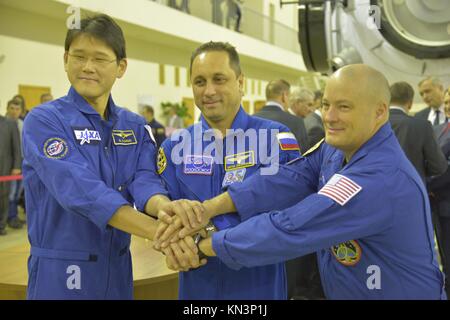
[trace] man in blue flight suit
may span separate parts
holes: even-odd
[[[172,199],[184,198],[199,201],[203,201],[220,194],[234,183],[245,180],[260,169],[267,174],[273,174],[277,171],[279,163],[285,163],[299,156],[299,146],[293,134],[284,126],[278,123],[248,115],[240,105],[243,92],[243,75],[240,68],[239,56],[234,47],[227,43],[211,42],[202,45],[195,50],[191,58],[191,66],[190,70],[195,101],[202,113],[200,122],[166,140],[159,151],[158,169],[166,185]],[[238,271],[230,269],[217,258],[211,258],[203,268],[181,273],[179,277],[179,299],[286,299],[285,269],[283,262],[259,267],[246,268]],[[225,230],[240,223],[240,217],[234,213],[222,215],[211,219],[216,229]],[[194,228],[199,223],[195,219],[187,220],[187,216],[183,216],[183,226]]]
[[[68,31],[65,44],[64,64],[69,80],[72,85],[67,96],[34,108],[26,118],[23,131],[24,151],[25,160],[23,165],[29,236],[31,250],[28,266],[29,274],[28,299],[131,299],[133,294],[131,259],[129,248],[131,234],[151,239],[157,227],[156,220],[142,213],[157,215],[157,210],[177,211],[182,206],[194,211],[202,209],[187,202],[170,203],[160,179],[156,172],[156,149],[151,134],[151,128],[145,126],[144,119],[115,105],[110,95],[115,79],[123,76],[127,65],[124,39],[121,28],[105,14],[81,20],[81,28]]]
[[[350,65],[339,70],[328,80],[324,95],[322,111],[326,134],[325,141],[319,143],[300,158],[280,167],[278,174],[274,176],[255,175],[241,183],[233,184],[226,193],[204,203],[207,219],[224,212],[238,212],[243,222],[237,226],[214,234],[199,243],[199,252],[211,256],[217,255],[229,268],[254,267],[278,262],[317,251],[321,276],[326,296],[330,299],[445,299],[443,276],[438,267],[427,193],[421,179],[402,151],[388,122],[389,88],[387,81],[381,73],[365,65]],[[277,209],[248,219],[256,213]]]

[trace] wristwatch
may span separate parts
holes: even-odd
[[[197,247],[198,251],[198,255],[200,262],[202,259],[206,259],[209,257],[200,249],[199,244],[201,240],[205,239],[206,238],[202,237],[200,233],[197,233],[194,237],[194,242]]]
[[[194,236],[194,242],[198,249],[198,252],[199,260],[206,259],[209,257],[200,249],[199,244],[201,240],[205,239],[205,237],[202,236],[200,232]],[[205,228],[204,230],[206,233],[206,238],[210,237],[211,237],[214,232],[217,231],[217,230],[213,223],[211,222],[209,222]]]

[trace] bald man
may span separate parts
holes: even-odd
[[[227,192],[204,203],[209,218],[223,212],[237,212],[242,223],[233,228],[217,232],[199,243],[200,254],[216,256],[231,268],[251,267],[275,263],[314,252],[318,252],[318,264],[327,299],[445,299],[442,274],[437,263],[428,198],[422,180],[404,154],[388,122],[390,93],[387,80],[381,73],[365,65],[349,65],[339,70],[328,80],[324,94],[322,111],[326,135],[325,141],[320,142],[301,157],[281,167],[276,176],[255,175],[240,183],[232,184]]]

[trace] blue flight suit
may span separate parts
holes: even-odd
[[[246,221],[234,228],[213,234],[213,247],[219,258],[232,268],[260,266],[290,259],[317,251],[319,268],[326,297],[332,299],[445,299],[443,276],[437,264],[434,239],[427,193],[421,179],[401,149],[389,124],[385,125],[356,152],[346,165],[343,152],[325,143],[307,152],[301,158],[281,167],[277,176],[263,176],[256,174],[243,183],[234,184],[229,189],[229,193],[242,219],[259,212],[266,212],[273,209],[282,210],[265,213]]]
[[[278,163],[285,163],[300,156],[298,144],[292,133],[288,133],[287,127],[272,121],[248,115],[241,107],[233,121],[231,129],[241,129],[240,132],[230,133],[222,140],[223,148],[219,147],[210,153],[214,159],[204,155],[209,154],[206,150],[215,144],[210,137],[212,131],[202,115],[200,122],[181,132],[178,138],[173,136],[165,141],[160,149],[158,160],[158,169],[169,192],[170,197],[175,200],[183,198],[200,201],[204,201],[220,194],[230,185],[236,181],[241,181],[252,175],[260,168],[269,168],[269,158]],[[180,272],[179,279],[179,299],[286,299],[286,284],[284,263],[280,263],[259,267],[247,268],[237,271],[227,268],[218,258],[209,258],[208,263],[200,268],[186,272]],[[292,136],[291,144],[282,144],[277,135],[257,136],[258,147],[250,145],[250,138],[244,138],[244,132],[251,133],[250,129],[260,130],[270,129]],[[239,216],[233,212],[213,218],[213,224],[220,230],[229,228],[240,223]],[[174,157],[184,158],[183,163],[175,164]],[[238,149],[239,142],[245,142],[245,147]],[[279,160],[274,159],[279,154]],[[180,150],[183,145],[186,149]]]
[[[133,299],[133,284],[129,234],[109,226],[108,222],[120,206],[134,205],[143,212],[147,200],[155,194],[168,194],[156,172],[156,148],[145,125],[144,118],[116,106],[110,96],[108,103],[108,120],[104,120],[72,87],[66,96],[35,108],[26,116],[23,132],[24,162],[23,167],[29,238],[31,249],[28,265],[28,299]]]

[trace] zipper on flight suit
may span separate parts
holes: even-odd
[[[112,182],[112,188],[115,189],[115,173],[113,165],[111,161],[112,143],[112,133],[115,123],[113,123],[110,130],[108,129],[107,121],[101,119],[102,131],[106,131],[102,129],[106,128],[108,135],[102,135],[107,137],[107,140],[105,141],[105,145],[102,146],[109,166],[111,170]],[[111,228],[111,232],[109,242],[109,253],[107,257],[106,256],[107,261],[106,262],[108,267],[107,270],[107,281],[105,295],[106,299],[109,290],[110,282],[110,264],[112,252],[112,245],[114,232],[114,228]]]

